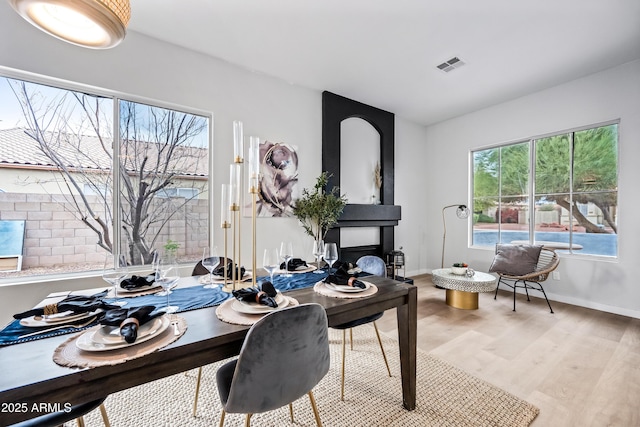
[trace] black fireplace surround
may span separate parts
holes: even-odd
[[[340,185],[341,147],[341,121],[350,118],[360,118],[371,124],[380,135],[380,160],[382,183],[379,205],[369,204],[347,204],[337,224],[326,234],[325,241],[337,243],[340,250],[340,259],[349,262],[354,262],[363,255],[376,255],[386,260],[386,255],[394,249],[394,229],[401,217],[401,207],[394,205],[394,114],[329,92],[324,91],[322,101],[322,170],[328,172],[330,176],[327,186],[327,190]],[[354,247],[341,247],[340,242],[340,227],[380,227],[380,244]]]

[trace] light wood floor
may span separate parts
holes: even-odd
[[[555,314],[551,314],[544,299],[532,298],[528,303],[524,295],[517,295],[516,312],[513,312],[513,293],[501,290],[496,301],[491,293],[480,293],[479,310],[460,310],[445,305],[445,290],[433,287],[430,275],[413,277],[418,290],[418,348],[430,353],[535,405],[540,409],[540,414],[533,423],[533,427],[588,426],[640,426],[640,320],[551,301]],[[381,331],[397,339],[395,312],[390,310],[376,323]]]

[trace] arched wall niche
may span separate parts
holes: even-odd
[[[380,164],[380,132],[367,121],[356,117],[351,117],[343,120],[340,128],[341,141],[340,154],[341,164],[340,168],[341,182],[340,188],[342,193],[346,194],[350,203],[359,204],[375,203],[380,197],[380,190],[376,187],[374,179],[374,172],[376,164]]]
[[[376,186],[374,176],[376,165],[380,165],[380,132],[367,121],[356,117],[345,118],[341,123],[341,147],[340,151],[341,165],[340,169],[341,181],[340,189],[342,194],[346,195],[350,204],[365,204],[376,203],[380,198],[380,190]],[[380,233],[378,227],[342,227],[339,229],[341,245],[348,247],[376,245],[380,245]]]
[[[379,153],[382,178],[382,185],[379,195],[380,204],[362,203],[348,203],[337,225],[327,233],[326,241],[336,242],[340,248],[342,260],[353,261],[363,255],[371,254],[383,257],[394,249],[394,229],[401,217],[401,207],[394,205],[394,124],[395,117],[392,113],[325,91],[323,97],[322,170],[329,172],[328,190],[338,185],[342,190],[341,181],[342,159],[341,152],[342,146],[341,127],[344,120],[354,118],[364,119],[378,132],[380,148]],[[375,244],[343,247],[341,243],[340,229],[348,227],[374,227],[379,229],[379,243]]]

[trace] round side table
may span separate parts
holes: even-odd
[[[457,275],[452,273],[450,268],[432,270],[432,279],[434,284],[438,286],[446,289],[446,304],[455,308],[469,310],[478,309],[478,292],[495,292],[496,286],[497,278],[490,274],[477,271],[471,278],[464,275]]]

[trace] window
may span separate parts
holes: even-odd
[[[9,277],[96,270],[113,265],[113,256],[125,255],[130,265],[150,264],[154,250],[162,252],[167,242],[178,243],[177,260],[193,262],[200,257],[202,247],[208,245],[210,209],[208,202],[209,180],[210,116],[103,94],[57,87],[0,76],[0,172],[6,193],[0,194],[0,220],[26,220],[21,272],[0,273],[0,277]]]
[[[473,152],[473,246],[492,246],[496,244],[522,241],[529,242],[555,242],[559,247],[563,244],[573,252],[578,250],[583,254],[617,257],[617,186],[618,164],[618,123],[611,123],[606,125],[557,134]]]
[[[163,198],[179,197],[183,198],[187,198],[189,199],[198,197],[200,192],[196,189],[190,188],[165,188],[157,193],[156,197]]]

